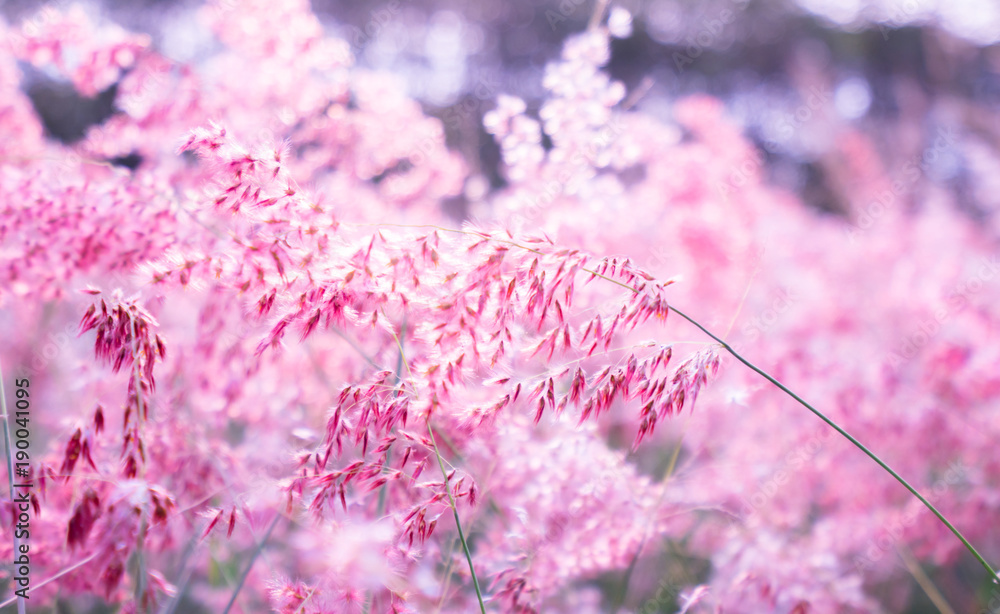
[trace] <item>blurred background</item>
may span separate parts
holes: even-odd
[[[1000,124],[996,117],[1000,96],[1000,3],[990,0],[620,0],[606,8],[616,38],[608,71],[632,92],[644,89],[637,105],[648,113],[669,115],[671,100],[700,91],[720,98],[765,156],[770,182],[800,195],[807,204],[836,215],[849,213],[859,163],[892,175],[914,159],[921,160],[922,175],[902,201],[906,207],[919,207],[917,195],[934,183],[965,213],[985,221],[1000,207]],[[596,11],[595,0],[390,0],[386,2],[313,1],[312,5],[330,32],[348,40],[360,66],[391,71],[403,77],[426,113],[444,120],[450,145],[467,159],[482,189],[503,187],[498,148],[482,127],[482,118],[504,92],[524,98],[531,114],[541,103],[543,67],[557,56],[566,36],[583,30]],[[200,3],[134,0],[85,4],[92,11],[133,31],[149,33],[156,49],[173,59],[196,63],[211,52],[212,38],[195,15]],[[114,86],[94,99],[81,98],[68,86],[26,67],[25,87],[51,136],[69,143],[82,137],[88,125],[102,122],[114,112]],[[70,1],[0,0],[0,14],[13,24]],[[860,153],[852,133],[864,133],[877,151]],[[944,126],[962,126],[958,136],[941,132]],[[920,159],[932,147],[933,159]],[[464,215],[461,201],[454,213]]]
[[[505,186],[499,148],[483,127],[483,118],[502,93],[524,98],[530,116],[536,116],[545,94],[542,83],[546,65],[558,58],[566,37],[585,30],[595,15],[605,15],[614,38],[608,72],[625,86],[635,107],[669,121],[678,98],[702,92],[717,97],[764,157],[763,171],[771,184],[800,196],[806,205],[857,226],[882,178],[910,179],[893,188],[893,201],[912,211],[939,201],[1000,232],[1000,1],[989,0],[616,0],[605,5],[599,0],[377,0],[370,2],[315,0],[311,4],[329,32],[348,41],[359,66],[398,74],[427,114],[442,119],[449,146],[464,157],[471,170],[464,195],[457,198],[449,212],[460,218],[468,213],[467,204]],[[43,18],[48,7],[63,10],[73,3],[130,31],[149,34],[154,49],[174,60],[198,65],[215,52],[215,39],[197,16],[202,3],[141,0],[99,2],[0,0],[0,15],[10,23]],[[71,144],[116,113],[116,84],[90,99],[43,70],[22,63],[23,86],[51,138]],[[135,154],[110,160],[116,165],[135,168],[142,160]],[[686,561],[700,575],[707,565]],[[775,297],[763,294],[765,308]]]

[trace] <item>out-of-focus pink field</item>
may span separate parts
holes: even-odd
[[[731,90],[717,65],[757,39],[739,33],[767,21],[757,1],[687,7],[687,35],[665,16],[672,3],[451,6],[420,21],[420,5],[397,2],[350,11],[357,26],[341,26],[307,1],[219,0],[186,9],[156,36],[116,25],[114,11],[57,1],[0,22],[0,351],[7,425],[0,551],[0,611],[50,613],[703,613],[1000,613],[1000,586],[985,567],[1000,565],[1000,183],[997,42],[939,13],[901,13],[851,27],[840,8],[808,22],[828,33],[791,33],[779,74]],[[541,39],[509,40],[497,23],[527,16],[554,41],[550,57],[508,78],[484,78],[475,53],[543,44]],[[768,373],[866,446],[926,498],[977,551],[973,554],[934,513],[858,447],[735,356]],[[925,53],[921,75],[896,70],[891,52],[916,32]],[[889,77],[875,82],[857,67],[885,61]],[[422,52],[409,68],[384,59],[405,50]],[[774,9],[821,12],[819,1]]]

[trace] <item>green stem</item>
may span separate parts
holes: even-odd
[[[399,349],[396,365],[395,372],[396,377],[394,385],[398,387],[395,393],[397,399],[402,393],[402,370],[405,358],[402,343],[402,338],[405,338],[406,322],[406,315],[404,313],[399,336],[393,335]],[[389,482],[385,482],[380,489],[377,505],[376,517],[381,518],[386,510],[387,500],[387,493],[389,486]],[[375,594],[370,591],[361,614],[368,614],[374,605]],[[382,474],[388,473],[391,456],[391,447],[385,452],[385,464],[381,472]],[[373,361],[369,360],[370,364],[381,370]]]
[[[443,459],[436,443],[435,435],[428,416],[427,426],[431,441],[441,470],[443,475],[445,490],[448,496],[449,502],[453,512],[459,537],[466,557],[479,604],[482,614],[486,614],[486,611],[480,587],[474,568],[472,557],[461,524],[455,501],[450,490],[448,475]]]
[[[188,583],[193,571],[193,566],[190,565],[195,550],[198,544],[197,533],[189,541],[182,556],[179,576],[176,586],[175,592],[171,600],[162,610],[162,614],[174,614],[186,591]]]
[[[144,614],[148,613],[148,609],[145,606],[144,594],[146,590],[146,565],[143,548],[145,536],[147,531],[147,523],[144,515],[140,523],[135,554],[136,560],[136,569],[134,597],[137,611]]]
[[[808,403],[773,377],[748,361],[724,341],[709,331],[699,323],[671,305],[671,310],[695,326],[718,343],[728,352],[739,361],[777,387],[820,418],[873,460],[901,484],[936,516],[965,546],[989,573],[992,578],[1000,582],[1000,576],[961,533],[922,495],[915,488],[875,454],[860,442],[823,413]]]
[[[626,599],[629,585],[643,550],[649,539],[649,523],[647,523],[642,539],[627,568],[618,592],[618,596],[612,611],[617,612],[623,607]],[[661,485],[660,494],[655,507],[661,504],[666,494],[668,483],[675,469],[682,447],[687,425],[690,421],[690,417],[685,425],[685,429],[669,460]]]
[[[237,584],[223,614],[228,614],[235,602],[256,560],[261,553],[265,545],[278,522],[282,518],[281,514],[277,514],[267,530],[263,538],[259,543],[237,582]]]
[[[445,579],[442,589],[441,599],[439,601],[434,614],[440,614],[446,600],[452,575],[452,570],[454,558],[453,554],[455,546],[455,541],[452,539],[447,556],[447,561],[443,575]]]
[[[745,359],[730,346],[687,315],[671,306],[670,309],[689,322],[720,344],[723,348],[746,366],[763,377],[811,411],[876,462],[881,467],[891,475],[930,510],[966,547],[989,573],[994,581],[1000,583],[1000,576],[953,525],[923,496],[912,486],[871,451],[829,418],[806,402],[774,378]],[[509,244],[529,252],[541,254],[539,250],[511,241],[485,236],[481,233],[446,228],[434,225],[382,224],[360,224],[356,226],[386,226],[420,228],[431,227],[445,232],[478,236],[500,243]],[[588,268],[583,268],[582,271],[615,284],[636,294],[640,292],[633,287]]]
[[[406,324],[406,317],[405,313],[401,325],[400,335],[396,339],[399,349],[396,365],[395,372],[396,377],[395,384],[398,387],[395,393],[397,399],[402,393],[402,371],[404,358],[404,354],[402,346],[402,339],[405,338]],[[387,481],[380,489],[377,507],[377,517],[381,518],[386,508],[387,491],[389,484]],[[385,458],[385,466],[381,472],[386,474],[389,470],[389,462],[391,458],[391,447],[386,451]]]

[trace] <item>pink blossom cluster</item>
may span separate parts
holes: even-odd
[[[466,162],[446,145],[444,127],[407,96],[397,79],[356,67],[347,44],[327,36],[308,3],[214,0],[199,15],[219,43],[210,56],[188,65],[164,57],[151,43],[74,8],[47,10],[43,28],[0,24],[11,43],[0,51],[0,352],[3,367],[31,380],[34,436],[31,604],[103,600],[126,612],[185,611],[294,613],[475,611],[510,612],[894,612],[931,587],[962,611],[984,606],[985,581],[970,579],[968,554],[925,508],[845,440],[815,435],[824,424],[724,352],[735,347],[826,411],[919,487],[990,560],[1000,560],[1000,459],[996,456],[1000,274],[993,232],[955,212],[946,194],[931,194],[917,214],[890,210],[861,238],[767,183],[756,153],[719,101],[702,96],[673,101],[671,120],[655,117],[606,74],[610,32],[602,24],[567,39],[563,55],[546,69],[547,98],[534,118],[523,101],[502,95],[483,123],[500,147],[508,186],[470,204],[471,220],[450,219],[443,204],[472,182]],[[118,82],[118,112],[71,146],[50,140],[19,87],[18,61],[44,66],[88,94]],[[884,182],[859,179],[850,215],[856,215]],[[675,305],[724,339],[723,347],[679,317]],[[841,128],[845,146],[875,151],[864,135]],[[110,161],[131,152],[142,160],[131,172]],[[899,560],[938,570],[932,580]],[[12,542],[1,540],[0,560],[12,560]],[[6,524],[14,504],[1,495]]]

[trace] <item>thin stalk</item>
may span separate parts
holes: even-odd
[[[222,614],[228,614],[235,602],[252,568],[277,524],[282,517],[281,514],[277,514],[267,530],[263,538],[258,544],[254,552],[238,580],[232,595],[226,607]]]
[[[943,514],[907,481],[875,454],[854,437],[823,413],[808,403],[776,379],[747,360],[724,341],[716,336],[696,321],[671,305],[670,310],[677,314],[695,326],[718,343],[729,353],[739,361],[788,395],[817,416],[868,456],[902,485],[928,509],[964,544],[967,549],[989,573],[992,578],[1000,582],[1000,576],[962,534],[959,530],[946,519]]]
[[[427,426],[429,434],[444,480],[444,487],[449,499],[449,503],[452,509],[459,537],[469,566],[470,572],[482,614],[486,614],[486,611],[480,587],[473,563],[472,556],[467,543],[462,527],[457,509],[457,506],[451,492],[448,478],[448,474],[445,468],[443,459],[441,455],[435,440],[435,435],[428,416]]]
[[[649,521],[643,533],[643,537],[627,568],[620,587],[618,597],[611,611],[618,612],[624,605],[629,585],[643,550],[649,539],[649,532],[651,521]],[[679,440],[669,460],[661,485],[660,494],[657,501],[656,508],[662,503],[667,491],[667,487],[675,469],[691,417],[689,416]]]
[[[133,357],[133,377],[136,394],[137,410],[136,418],[137,428],[137,438],[142,442],[142,429],[145,409],[143,404],[139,358],[134,317],[129,313],[129,319],[131,335],[131,346]],[[140,459],[144,461],[140,466],[140,477],[145,478],[146,469],[144,459]]]
[[[176,587],[176,592],[172,599],[165,607],[164,614],[173,614],[186,593],[188,584],[194,568],[186,568],[183,572],[179,582]]]
[[[907,568],[913,576],[915,580],[938,610],[940,614],[957,614],[950,605],[921,567],[918,561],[913,556],[905,545],[900,544],[896,549]]]
[[[961,533],[921,494],[908,482],[870,450],[822,412],[808,403],[776,379],[747,360],[722,339],[712,333],[698,322],[673,306],[669,309],[689,322],[715,341],[736,359],[791,397],[825,422],[873,460],[900,483],[942,522],[965,546],[988,572],[993,580],[1000,583],[1000,576]],[[628,289],[634,293],[639,293],[636,289],[609,277],[589,269],[581,269],[584,271]]]
[[[142,393],[139,356],[136,337],[135,319],[130,312],[129,319],[131,338],[131,346],[133,357],[133,377],[137,406],[136,418],[138,443],[142,446],[142,430],[144,415],[144,408],[142,398]],[[145,516],[143,516],[138,534],[135,554],[136,558],[135,600],[137,611],[142,612],[146,611],[143,605],[143,594],[146,589],[146,569],[144,553],[144,542],[147,529]],[[145,460],[140,458],[140,477],[144,479],[146,472]]]
[[[356,341],[340,329],[335,327],[331,327],[332,331],[343,339],[371,366],[377,370],[381,370],[381,366],[374,362],[374,361]]]
[[[300,614],[305,611],[305,607],[317,590],[318,585],[312,588],[303,601],[293,614]]]
[[[1000,583],[1000,576],[957,529],[924,497],[911,485],[876,455],[824,414],[809,404],[774,378],[745,359],[729,345],[686,314],[671,306],[671,310],[695,326],[722,346],[725,350],[750,369],[770,382],[820,418],[873,460],[900,483],[942,522],[963,544],[967,549],[989,573],[994,582]],[[512,241],[485,236],[481,233],[454,229],[428,224],[411,225],[403,224],[367,223],[354,226],[385,226],[405,228],[434,228],[440,231],[479,237],[499,243],[511,245],[523,250],[541,255],[542,251]],[[627,289],[635,294],[640,291],[626,284],[588,268],[582,268],[581,271],[586,272]]]
[[[27,590],[26,594],[32,593],[68,574],[75,571],[97,557],[101,552],[96,552],[71,565],[64,568],[53,575],[40,582],[36,583]],[[121,519],[108,529],[108,533],[113,533],[121,526],[123,521]],[[12,597],[6,601],[0,602],[0,609],[4,608],[14,603],[16,599]],[[117,504],[117,500],[111,504],[113,505]]]
[[[453,561],[454,559],[453,555],[455,546],[455,541],[453,540],[449,546],[449,549],[447,555],[447,563],[444,572],[445,582],[442,591],[441,597],[435,611],[435,614],[440,614],[444,605],[450,586],[450,582],[452,574]]]
[[[395,370],[396,381],[395,382],[396,389],[395,398],[398,398],[402,393],[402,374],[404,355],[402,340],[405,336],[406,332],[406,319],[405,313],[401,325],[400,334],[396,338],[399,349]],[[381,518],[386,509],[387,497],[387,492],[389,484],[387,481],[380,489],[377,507],[377,517]],[[391,459],[391,447],[385,452],[385,466],[381,472],[386,474],[389,470],[389,463]]]
[[[97,557],[100,552],[96,552],[74,564],[63,569],[47,579],[32,586],[25,593],[29,594],[76,570]],[[0,609],[15,603],[16,598],[18,601],[20,597],[12,598],[0,603]]]
[[[15,524],[16,512],[13,504],[14,498],[14,482],[13,455],[9,430],[8,418],[8,414],[5,391],[3,384],[3,377],[2,366],[0,366],[0,409],[2,409],[3,427],[4,440],[6,453],[7,467],[9,487],[9,496],[12,503],[12,525]],[[19,595],[17,598],[17,604],[18,614],[26,614],[26,605],[25,598]],[[13,552],[15,556],[19,551],[20,540],[16,537],[17,532],[12,529],[13,548]]]
[[[442,439],[443,443],[447,446],[456,461],[459,465],[464,464],[464,459],[462,455],[458,450],[456,446],[446,434],[442,433],[436,433],[436,436]],[[503,520],[503,511],[492,495],[487,494],[486,499],[489,504],[491,510]],[[446,461],[450,466],[455,467],[451,462]]]
[[[588,31],[594,31],[599,27],[610,2],[610,0],[598,0],[588,23]]]
[[[193,568],[190,564],[199,542],[195,534],[188,542],[183,553],[181,558],[179,578],[176,584],[176,590],[170,602],[164,605],[161,614],[174,614],[186,591],[187,585],[193,572]],[[211,522],[206,520],[205,524],[206,526]]]
[[[401,324],[400,335],[393,335],[399,349],[395,370],[395,381],[394,386],[396,399],[402,394],[402,370],[405,358],[401,338],[405,337],[406,321],[405,313]],[[377,518],[381,518],[385,511],[387,503],[387,493],[389,486],[389,482],[385,482],[380,489],[377,505],[376,514]],[[369,590],[369,595],[362,610],[362,614],[368,614],[374,606],[375,594]],[[391,447],[385,451],[385,466],[383,466],[381,473],[386,474],[389,470],[389,463],[391,459]],[[368,361],[377,368],[380,368],[372,361]]]
[[[136,558],[136,577],[134,595],[137,612],[146,612],[148,611],[144,604],[143,594],[146,590],[146,566],[144,552],[143,548],[145,536],[147,531],[147,522],[145,516],[143,516],[137,538],[137,545],[135,554]]]

